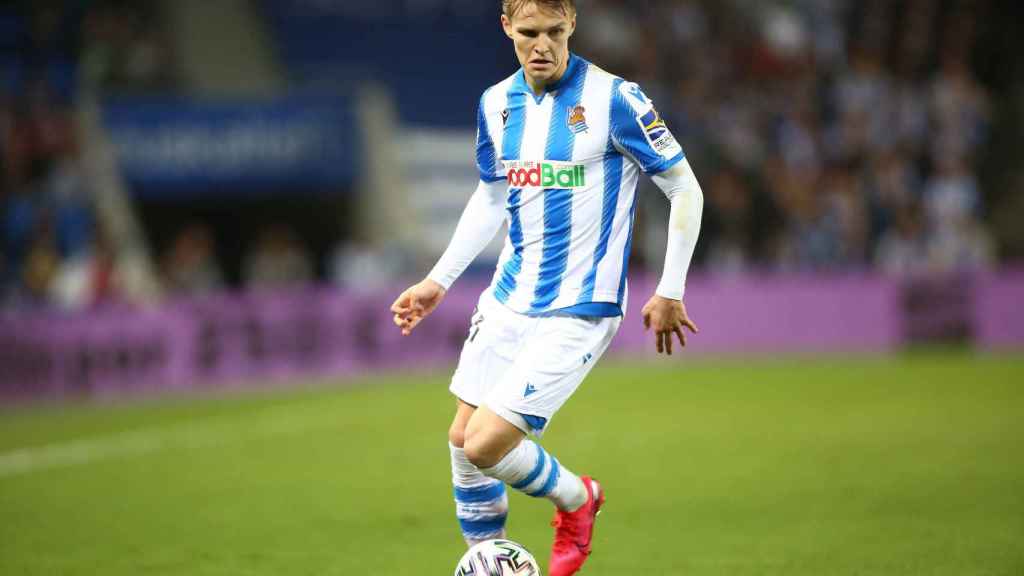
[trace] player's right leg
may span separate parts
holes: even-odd
[[[508,511],[508,501],[505,485],[502,481],[484,475],[467,457],[465,451],[466,427],[476,409],[491,390],[501,374],[507,372],[514,354],[516,326],[510,324],[511,313],[503,310],[486,292],[481,298],[478,309],[473,315],[469,333],[463,347],[458,366],[451,383],[450,390],[458,400],[457,410],[449,431],[449,444],[457,515],[465,541],[470,546],[480,541],[505,537],[505,527]]]
[[[467,546],[471,547],[478,542],[499,538],[506,538],[505,526],[508,510],[508,501],[504,483],[485,475],[468,460],[464,451],[466,426],[476,408],[459,399],[456,413],[449,431],[449,443],[456,510],[456,514]]]

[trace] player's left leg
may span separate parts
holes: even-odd
[[[485,406],[475,411],[466,428],[465,454],[487,476],[500,480],[530,496],[547,498],[554,503],[557,509],[554,522],[556,533],[548,570],[549,576],[570,576],[580,569],[590,553],[594,522],[604,500],[604,495],[599,483],[588,477],[579,478],[536,443],[526,437],[525,432],[489,408]]]
[[[484,405],[473,414],[466,428],[465,453],[468,459],[487,476],[500,480],[530,496],[548,498],[559,510],[576,511],[586,502],[586,489],[580,479],[547,453],[540,445],[525,437],[525,432],[488,407]]]
[[[499,479],[531,496],[549,498],[556,506],[556,531],[548,576],[567,576],[578,572],[590,553],[594,521],[604,501],[604,494],[600,484],[588,477],[579,478],[536,443],[525,437],[530,432],[540,436],[553,416],[575,391],[593,366],[606,350],[618,328],[622,318],[554,317],[536,319],[535,327],[522,335],[528,339],[512,366],[467,424],[465,443],[467,457],[487,475]]]

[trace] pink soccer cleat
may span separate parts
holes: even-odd
[[[599,483],[591,478],[585,476],[581,478],[587,491],[587,502],[580,508],[574,512],[557,511],[552,525],[556,528],[555,536],[549,568],[549,576],[570,576],[578,572],[591,552],[591,544],[595,520],[605,500],[605,495]]]

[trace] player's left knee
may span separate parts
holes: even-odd
[[[489,468],[494,466],[509,452],[511,448],[503,445],[498,436],[488,434],[484,431],[478,431],[473,434],[467,435],[464,440],[464,451],[467,458],[476,468]]]

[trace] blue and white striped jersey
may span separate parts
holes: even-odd
[[[508,180],[507,216],[509,231],[491,287],[496,299],[518,313],[537,315],[560,310],[575,312],[610,309],[620,314],[626,292],[626,277],[636,205],[636,187],[640,171],[653,175],[664,171],[684,159],[683,151],[639,86],[605,72],[578,56],[571,55],[565,75],[538,98],[527,85],[522,70],[484,92],[478,111],[477,161],[482,181]]]

